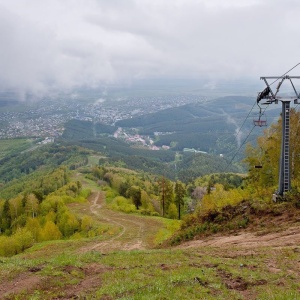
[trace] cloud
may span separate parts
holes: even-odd
[[[81,0],[75,1],[44,0],[10,1],[0,0],[0,85],[1,89],[12,88],[39,94],[47,93],[51,90],[64,90],[76,87],[100,87],[115,83],[129,83],[139,79],[156,78],[207,78],[208,83],[223,79],[256,78],[265,75],[281,75],[289,68],[299,62],[297,31],[300,21],[297,15],[300,4],[295,0],[280,1],[276,0],[176,0],[172,1],[162,0]]]

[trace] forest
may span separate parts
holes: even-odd
[[[83,148],[102,153],[107,157],[105,162],[109,164],[122,166],[128,168],[165,176],[173,180],[178,179],[182,181],[187,182],[205,174],[222,172],[226,169],[229,172],[240,172],[244,171],[242,165],[229,165],[227,160],[219,156],[216,151],[213,145],[221,143],[228,151],[234,151],[235,147],[226,137],[217,137],[213,133],[199,134],[192,133],[188,134],[182,134],[182,138],[183,144],[177,144],[169,151],[162,150],[154,151],[136,146],[132,146],[124,141],[106,135],[107,131],[102,131],[102,135],[100,134],[93,138],[91,137],[92,127],[92,122],[73,120],[72,122],[68,122],[62,137],[56,141],[69,147],[76,145]],[[207,150],[210,154],[192,154],[179,151],[175,149],[181,149],[187,145],[193,148],[198,146],[200,140],[202,144],[202,149]],[[157,144],[164,143],[165,139],[171,138],[165,144],[172,143],[172,135],[166,135],[161,137]],[[103,125],[97,124],[101,127]]]

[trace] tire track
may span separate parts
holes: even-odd
[[[120,228],[121,231],[116,235],[104,241],[98,243],[92,246],[86,247],[85,246],[84,251],[97,250],[105,251],[118,250],[124,250],[145,249],[143,241],[143,236],[145,225],[141,220],[136,221],[131,218],[138,218],[138,217],[117,212],[107,209],[103,207],[104,193],[105,192],[99,191],[96,193],[94,193],[94,197],[90,206],[91,213],[95,215],[100,220],[102,220],[110,224],[113,224]]]

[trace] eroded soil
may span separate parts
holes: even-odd
[[[256,249],[260,247],[287,247],[300,246],[300,225],[294,226],[275,233],[269,233],[263,234],[255,232],[248,232],[242,231],[233,235],[217,235],[210,237],[204,238],[199,240],[189,241],[184,243],[176,248],[182,248],[205,247],[209,246],[216,247],[230,247],[235,246],[245,250],[250,249]]]

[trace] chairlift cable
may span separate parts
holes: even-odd
[[[246,142],[253,130],[256,126],[254,125],[249,133],[241,145],[225,168],[225,172],[227,170],[229,166],[233,161],[236,156],[240,150]],[[252,111],[255,105],[257,103],[256,99],[253,105],[248,114],[244,120],[238,131],[235,135],[236,136],[239,134],[242,128],[246,122]],[[283,75],[272,82],[269,86],[273,85],[273,84],[297,67],[299,64],[300,66],[300,62],[294,66],[283,74]],[[267,108],[267,106],[263,111],[261,114],[261,108],[260,111],[260,116],[264,114]],[[296,106],[297,107],[299,104]]]
[[[300,65],[300,63],[297,63],[297,64],[287,71],[282,75],[275,80],[271,83],[268,85],[270,86],[276,82],[280,79],[281,79],[287,74],[294,69],[299,65]],[[259,115],[259,119],[264,115],[266,110],[268,107],[267,105],[266,108],[262,111],[261,107],[259,105],[257,101],[257,105],[259,106],[260,110]],[[280,85],[282,83],[281,81]],[[297,104],[296,108],[298,106]]]
[[[256,103],[257,103],[256,100],[255,100],[253,105],[248,114],[244,120],[238,131],[235,134],[236,138],[237,137],[250,115]],[[281,78],[287,74],[299,65],[300,65],[300,62],[298,63],[293,67],[286,72],[279,78],[278,78],[269,85],[272,85],[273,84]],[[267,106],[262,113],[261,112],[260,117],[262,114],[263,116],[265,112],[267,108]]]
[[[240,150],[244,145],[249,137],[253,130],[256,126],[254,125],[247,136],[244,140],[243,142],[238,149],[230,161],[227,165],[225,169],[225,172],[228,168],[230,164],[231,166],[231,164],[236,156],[239,152]]]
[[[278,81],[280,79],[281,79],[287,74],[299,65],[300,65],[300,62],[298,63],[293,67],[282,75],[282,76],[278,78],[270,84],[268,85],[271,85]]]
[[[235,136],[239,136],[238,135],[240,132],[245,123],[250,115],[256,103],[256,100],[255,100],[253,105],[251,109],[246,117],[243,122],[239,129],[236,133]]]

